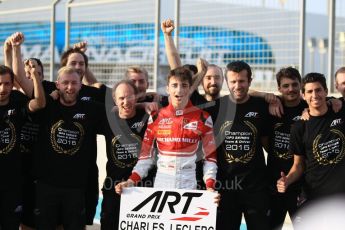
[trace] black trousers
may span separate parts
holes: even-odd
[[[86,221],[86,225],[91,225],[93,224],[93,220],[95,216],[99,198],[99,188],[98,175],[99,177],[98,169],[97,165],[93,165],[91,170],[88,176],[88,180],[85,193],[85,205],[86,215],[85,213]]]
[[[119,221],[120,205],[120,195],[116,194],[114,189],[110,190],[106,190],[104,189],[102,190],[103,194],[103,197],[101,215],[101,221],[100,219],[101,225],[101,230],[118,230]]]
[[[295,220],[295,215],[297,211],[298,207],[297,208],[298,197],[301,191],[297,190],[291,190],[293,191],[289,191],[286,193],[280,193],[272,194],[270,204],[271,204],[270,213],[270,223],[271,229],[278,230],[282,229],[283,224],[287,213],[289,213],[291,219],[293,224],[294,224]]]
[[[218,211],[217,220],[217,230],[239,230],[241,225],[242,213],[244,214],[245,219],[248,230],[269,230],[269,196],[267,190],[254,191],[250,192],[241,190],[227,190],[225,191],[221,191],[221,199]]]
[[[21,223],[29,227],[34,228],[35,228],[35,216],[34,211],[35,213],[36,193],[36,184],[34,179],[30,176],[26,176],[26,178],[24,178],[23,195],[23,209],[22,214]]]
[[[64,230],[84,230],[85,226],[85,190],[83,189],[66,188],[56,187],[44,184],[38,182],[36,192],[36,222],[37,230],[55,230],[58,224],[62,224]]]
[[[21,198],[21,188],[13,188],[9,189],[0,190],[0,229],[3,230],[19,230],[21,211],[22,213]]]

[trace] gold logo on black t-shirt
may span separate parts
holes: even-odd
[[[127,135],[125,136],[120,134],[115,136],[112,140],[112,158],[115,165],[120,168],[132,167],[136,164],[141,146],[141,138],[135,134],[131,133],[133,134]]]
[[[322,134],[317,135],[317,136],[313,142],[313,153],[315,157],[315,158],[319,164],[324,165],[336,164],[340,162],[343,158],[345,154],[345,138],[344,134],[340,131],[336,129],[331,129],[330,132],[335,135],[332,135],[333,139],[328,140],[325,142],[320,143],[321,137],[322,139]]]
[[[0,130],[0,155],[5,155],[9,153],[14,147],[16,143],[16,130],[14,124],[10,121],[6,121],[1,123],[3,124]]]
[[[251,161],[255,153],[257,130],[255,126],[251,122],[247,121],[243,121],[246,126],[250,128],[250,132],[243,131],[232,131],[231,128],[233,124],[233,121],[227,121],[220,127],[220,132],[224,137],[221,139],[224,140],[222,145],[225,155],[225,160],[229,163],[242,163],[246,164]],[[244,153],[239,156],[238,152]]]
[[[274,132],[273,145],[274,143],[273,149],[274,155],[278,158],[286,160],[291,159],[293,156],[293,154],[289,153],[288,148],[289,150],[289,147],[290,133],[287,133],[283,131],[279,131],[279,128],[283,126],[285,124],[281,123],[278,123],[274,125]]]
[[[79,150],[85,134],[84,128],[83,127],[80,123],[76,122],[66,124],[63,120],[60,120],[52,126],[51,133],[51,143],[54,150],[55,151],[60,154],[69,155],[73,155]]]

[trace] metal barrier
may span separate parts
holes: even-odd
[[[164,76],[168,69],[164,48],[163,36],[160,32],[160,19],[173,18],[178,26],[175,39],[184,64],[194,63],[198,57],[204,57],[210,62],[224,67],[229,61],[241,59],[247,61],[253,68],[254,76],[253,87],[261,90],[276,91],[275,72],[283,66],[292,65],[300,69],[301,73],[314,71],[324,73],[328,78],[328,83],[332,92],[334,71],[343,65],[345,57],[345,3],[341,0],[318,0],[318,4],[322,3],[323,16],[305,14],[306,3],[314,4],[314,1],[300,0],[281,1],[277,0],[254,1],[236,0],[179,0],[171,1],[149,0],[62,0],[6,0],[0,2],[0,40],[1,44],[10,34],[20,30],[27,36],[23,49],[24,57],[40,57],[45,65],[45,78],[54,79],[54,67],[58,65],[59,57],[64,48],[70,44],[85,40],[89,42],[88,54],[90,58],[90,67],[100,81],[110,86],[123,77],[125,69],[131,65],[141,65],[148,69],[150,82],[150,89],[155,91],[165,84]],[[315,26],[316,22],[320,33],[310,34],[306,33],[306,27]],[[0,62],[3,55],[0,49]]]
[[[335,23],[335,34],[334,38],[335,42],[334,57],[334,71],[345,65],[345,2],[341,0],[337,0],[335,4],[336,4],[335,9],[336,9],[335,14],[336,18]]]
[[[157,13],[155,10],[156,0],[130,1],[109,0],[87,1],[75,1],[71,0],[66,3],[66,44],[73,44],[84,40],[88,42],[88,47],[87,54],[89,58],[90,67],[99,81],[111,86],[117,81],[123,78],[127,67],[133,65],[140,65],[146,68],[149,74],[149,81],[153,83],[150,88],[155,89],[155,81],[154,57],[158,55],[154,51],[156,41],[155,36],[155,16]],[[140,14],[137,10],[140,9]]]
[[[28,0],[24,1],[16,0],[11,1],[5,1],[0,4],[0,36],[1,46],[4,40],[13,33],[19,31],[24,33],[25,37],[25,41],[22,48],[23,58],[35,57],[41,59],[45,68],[44,75],[46,79],[53,79],[54,73],[54,65],[56,56],[54,52],[57,52],[55,45],[55,39],[54,29],[56,19],[55,18],[56,5],[60,0],[49,1],[47,0]]]
[[[220,1],[185,0],[178,1],[179,7],[179,19],[176,20],[180,23],[179,40],[179,47],[185,63],[194,63],[199,56],[203,57],[210,62],[223,67],[228,63],[235,60],[243,60],[249,63],[253,69],[254,79],[252,86],[261,90],[269,90],[276,89],[275,73],[281,66],[292,65],[300,68],[303,57],[299,56],[304,52],[302,37],[300,35],[304,25],[301,20],[304,16],[304,1],[293,0],[286,3],[286,5],[279,5],[279,1],[240,1],[236,0]],[[187,25],[193,25],[192,29]]]

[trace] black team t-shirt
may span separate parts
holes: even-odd
[[[276,191],[276,185],[277,181],[281,176],[281,172],[284,172],[286,176],[291,168],[293,164],[293,155],[289,151],[290,135],[291,125],[300,119],[304,109],[308,107],[307,103],[302,99],[301,102],[296,106],[292,107],[288,107],[283,105],[284,115],[280,118],[275,116],[271,116],[271,121],[272,131],[270,134],[270,147],[268,151],[267,164],[270,183],[270,188]],[[288,190],[300,188],[300,183],[296,183],[289,186]]]
[[[96,87],[89,86],[82,84],[81,91],[80,89],[79,95],[79,99],[83,101],[90,101],[88,100],[95,101],[101,103],[105,103],[106,98],[106,94],[107,90],[111,90],[109,88],[104,85],[103,85],[99,88],[94,88]]]
[[[55,82],[54,82],[43,80],[42,83],[43,88],[46,94],[50,94],[52,92],[57,89],[56,86]]]
[[[17,92],[12,91],[10,97],[8,105],[0,106],[0,179],[1,183],[0,190],[12,188],[21,185],[22,171],[21,165],[22,161],[20,151],[20,132],[22,127],[26,120],[28,113],[27,104],[28,106],[28,100],[24,100],[24,99],[21,95],[17,95]]]
[[[145,97],[138,99],[137,103],[154,102],[155,100],[159,100],[157,101],[156,101],[160,107],[164,107],[168,105],[169,104],[169,100],[167,96],[163,95],[157,95],[157,97],[156,97],[152,94],[147,94]]]
[[[193,105],[198,107],[203,105],[207,103],[208,101],[196,90],[191,94],[190,99]]]
[[[34,147],[36,143],[38,140],[39,129],[39,125],[38,123],[33,121],[31,116],[30,115],[22,127],[20,137],[20,149],[22,156],[23,163],[22,166],[24,179],[29,178],[30,181],[32,177],[33,179],[34,173],[32,168],[34,156]]]
[[[13,89],[10,95],[10,99],[11,98],[16,101],[28,102],[29,100],[29,98],[24,94],[20,91],[18,90]]]
[[[345,195],[345,180],[343,180],[343,175],[345,175],[345,161],[344,157],[345,153],[345,109],[343,105],[342,111],[335,113],[329,107],[327,113],[321,116],[313,117],[312,115],[308,121],[297,121],[292,127],[290,141],[290,153],[298,155],[304,156],[306,165],[305,172],[306,191],[311,199],[339,193]]]
[[[105,122],[107,122],[106,116],[104,111],[104,105],[89,101],[78,101],[74,106],[64,106],[58,100],[54,101],[49,97],[47,97],[47,104],[45,109],[35,114],[40,126],[39,140],[36,147],[37,152],[35,161],[36,165],[38,180],[44,183],[56,186],[70,188],[84,188],[87,181],[90,165],[90,159],[95,157],[94,147],[96,139],[96,134],[101,132]]]
[[[155,95],[153,94],[146,94],[145,97],[139,98],[137,101],[137,103],[149,102],[153,102],[155,99]]]
[[[218,177],[221,183],[222,189],[254,190],[266,187],[266,166],[261,141],[261,137],[268,136],[270,130],[268,109],[268,105],[263,99],[251,96],[244,104],[237,104],[231,101],[228,95],[216,101],[217,106],[213,109],[218,112],[217,118],[213,118],[215,121],[215,133],[218,149],[217,148],[218,158]],[[240,188],[231,187],[234,183],[239,184]]]
[[[79,92],[78,99],[81,101],[93,101],[98,102],[103,104],[107,111],[111,109],[114,105],[111,94],[111,89],[109,88],[105,85],[103,85],[99,88],[89,86],[82,84],[82,86]],[[89,147],[95,153],[91,159],[90,157],[90,164],[92,165],[94,173],[91,173],[97,175],[98,175],[97,160],[97,140],[95,136],[95,139],[91,141],[90,140]],[[50,94],[52,91],[56,90],[56,86],[55,82],[45,81],[45,79],[42,83],[46,95]],[[91,177],[93,177],[92,174]]]
[[[107,160],[106,170],[107,168],[107,179],[105,182],[103,189],[113,190],[115,185],[120,182],[128,179],[138,159],[140,152],[142,139],[145,132],[149,115],[145,113],[145,111],[141,109],[137,109],[136,114],[134,117],[127,119],[122,119],[118,116],[118,112],[113,112],[108,115],[109,124],[106,128],[104,133],[106,141]]]
[[[20,149],[22,160],[22,172],[24,179],[28,178],[32,178],[33,174],[32,169],[34,148],[34,144],[37,142],[39,129],[39,125],[36,123],[32,121],[31,116],[28,116],[23,125],[21,129],[20,138]],[[24,102],[28,102],[29,98],[18,90],[13,90],[11,96],[17,100],[20,100]]]

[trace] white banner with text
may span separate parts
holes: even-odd
[[[212,192],[201,190],[166,189],[160,189],[137,187],[133,187],[129,188],[125,188],[122,193],[121,198],[120,215],[119,230],[215,230],[216,221],[217,205],[214,203],[216,194]]]

